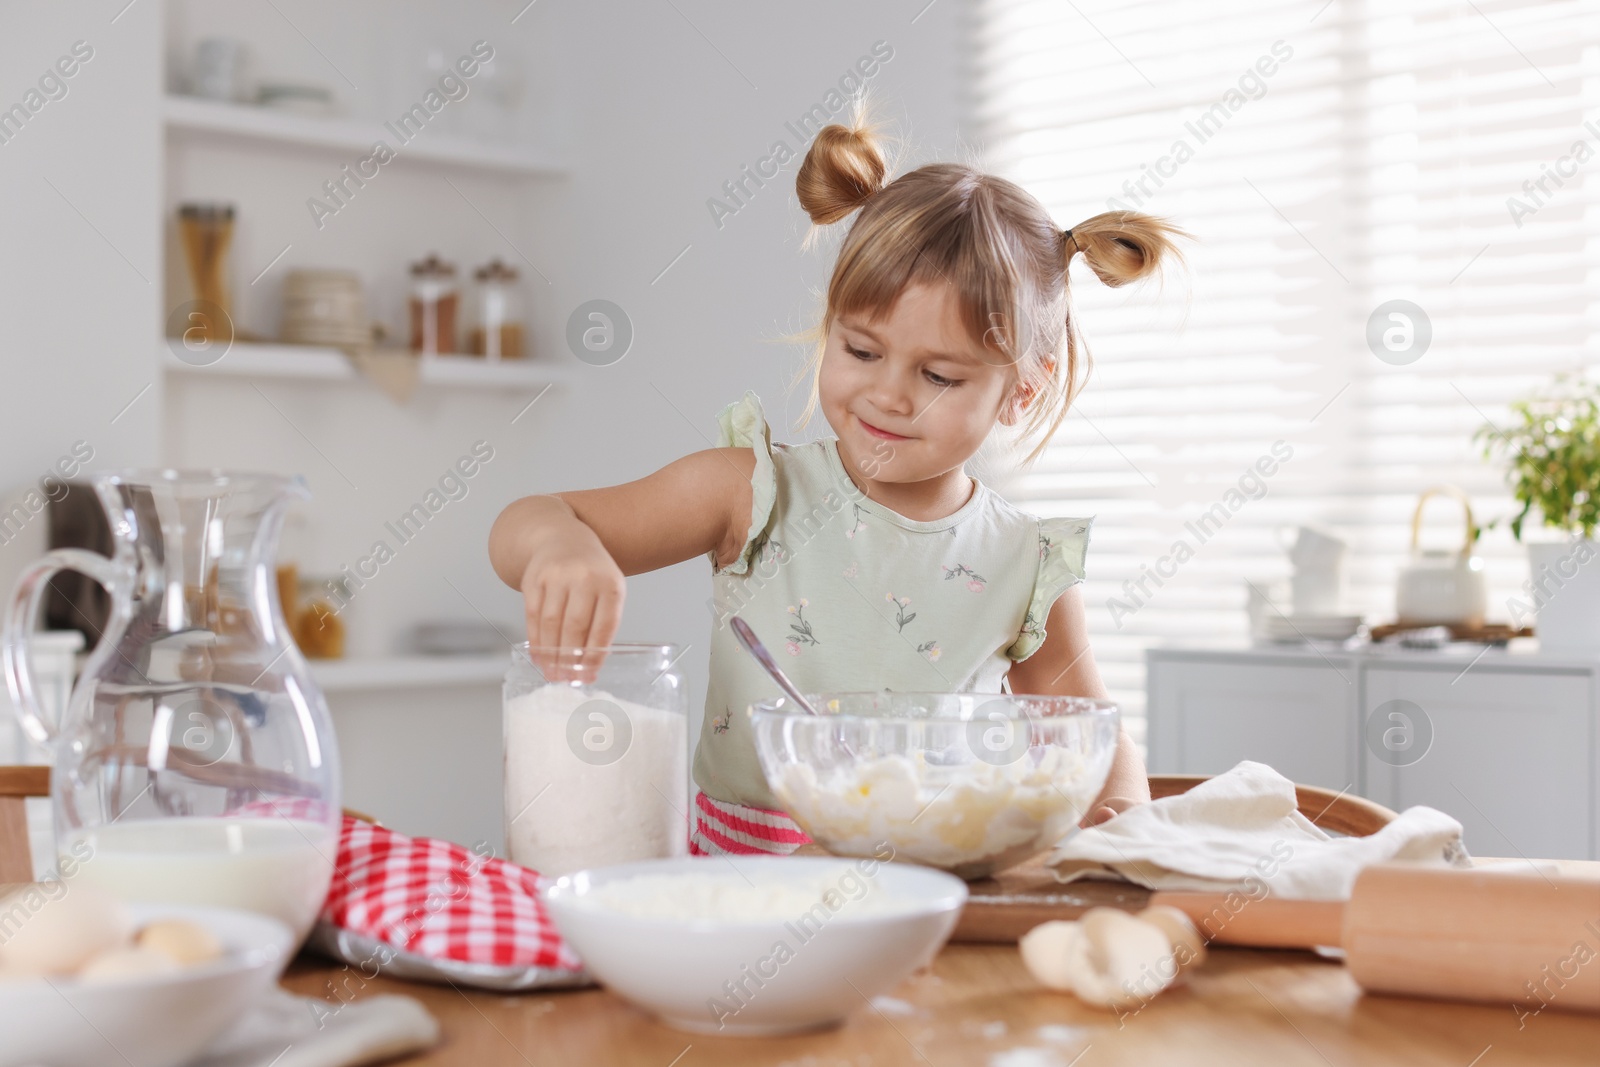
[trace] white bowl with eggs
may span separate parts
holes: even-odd
[[[191,1060],[232,1023],[276,981],[293,951],[293,933],[279,920],[234,909],[114,903],[82,885],[55,883],[24,890],[0,902],[0,1067],[47,1064],[51,1067],[176,1067]],[[51,897],[51,884],[63,892]]]
[[[672,1026],[689,1031],[729,1035],[766,1035],[834,1026],[929,963],[951,935],[968,893],[964,882],[940,871],[891,862],[887,848],[879,858],[791,857],[688,857],[640,862],[577,872],[561,878],[546,893],[545,902],[560,932],[601,985]]]

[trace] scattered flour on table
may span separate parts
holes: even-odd
[[[1089,1032],[1087,1028],[1076,1028],[1061,1024],[1046,1024],[1040,1026],[1036,1032],[1039,1039],[1054,1044],[1074,1044],[1082,1040]]]
[[[601,690],[553,683],[506,701],[504,716],[506,831],[512,861],[552,877],[586,868],[684,854],[687,850],[688,754],[685,715],[628,701]],[[581,760],[570,741],[569,724],[577,708],[592,700],[608,701],[626,716],[627,748],[611,763]],[[578,730],[599,730],[598,737],[620,743],[620,729],[597,718]]]
[[[871,1003],[873,1007],[886,1016],[911,1016],[917,1014],[916,1007],[905,1001],[886,996],[879,996],[872,999]]]
[[[989,1067],[1064,1067],[1065,1063],[1057,1053],[1047,1049],[1028,1047],[1021,1047],[992,1054],[989,1060]]]

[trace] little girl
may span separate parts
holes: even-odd
[[[955,164],[929,164],[888,183],[885,156],[860,120],[820,131],[796,176],[799,201],[815,224],[828,225],[859,211],[834,266],[813,364],[809,417],[818,404],[836,436],[800,445],[773,445],[756,396],[748,393],[721,413],[719,447],[689,455],[640,480],[619,486],[523,498],[506,507],[491,532],[490,554],[498,575],[524,595],[528,634],[533,646],[606,647],[618,626],[628,576],[706,554],[712,565],[714,621],[705,717],[692,768],[697,788],[691,842],[694,853],[789,853],[809,839],[778,807],[758,764],[746,707],[777,695],[773,682],[738,644],[727,618],[739,614],[775,653],[802,692],[862,690],[1002,692],[1105,697],[1088,643],[1080,591],[1090,518],[1037,518],[1013,507],[963,469],[998,423],[1038,438],[1031,460],[1059,425],[1088,368],[1069,312],[1068,266],[1079,253],[1102,282],[1116,286],[1154,274],[1179,230],[1133,211],[1101,214],[1063,232],[1033,196],[1006,180]],[[1150,797],[1142,763],[1124,731],[1107,784],[1084,821],[1096,824]]]

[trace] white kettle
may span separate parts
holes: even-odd
[[[1396,608],[1401,625],[1448,625],[1472,628],[1483,626],[1487,607],[1487,580],[1482,559],[1472,554],[1475,527],[1468,496],[1455,486],[1436,486],[1421,494],[1412,520],[1411,561],[1400,571],[1396,593]],[[1436,494],[1454,497],[1463,506],[1466,527],[1463,545],[1459,550],[1421,549],[1419,543],[1423,510],[1428,499]]]

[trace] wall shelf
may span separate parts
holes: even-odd
[[[369,155],[375,142],[382,139],[395,153],[394,162],[423,162],[538,177],[564,177],[568,171],[545,155],[468,138],[422,129],[405,143],[382,122],[344,118],[307,116],[268,108],[218,102],[179,95],[167,95],[163,102],[163,119],[169,135],[207,134],[335,151],[348,156],[351,164]]]
[[[339,349],[305,345],[235,342],[222,358],[210,365],[198,366],[182,361],[167,349],[162,362],[168,373],[189,378],[267,378],[312,381],[340,381],[358,383],[365,380]],[[574,369],[552,360],[535,358],[492,362],[481,358],[461,356],[423,358],[418,385],[492,389],[532,389],[573,380]]]
[[[472,685],[499,685],[511,663],[509,653],[464,656],[428,656],[418,655],[342,660],[309,660],[312,674],[325,693],[385,690],[403,688]]]

